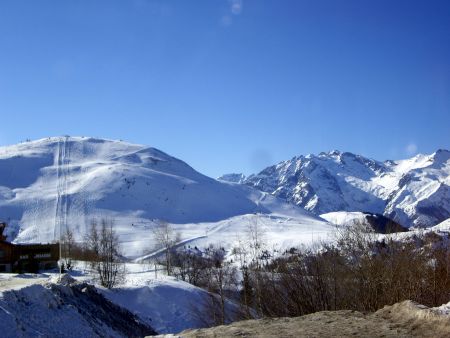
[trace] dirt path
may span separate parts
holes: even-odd
[[[450,317],[437,314],[431,310],[411,302],[407,301],[390,306],[371,314],[365,314],[354,311],[326,311],[295,318],[281,318],[243,321],[224,326],[220,326],[208,329],[188,330],[174,336],[185,337],[303,337],[413,337],[450,337]]]

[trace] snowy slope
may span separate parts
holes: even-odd
[[[320,215],[320,217],[321,217],[331,223],[340,226],[351,226],[351,225],[359,222],[364,224],[366,221],[366,214],[365,214],[361,212],[349,212],[342,211],[338,212],[332,212]]]
[[[204,325],[197,316],[194,311],[195,306],[200,306],[207,296],[207,292],[199,288],[185,282],[173,280],[152,280],[148,285],[144,285],[131,287],[119,287],[111,290],[105,289],[100,289],[100,291],[106,298],[137,315],[149,325],[153,327],[158,333],[180,332],[186,329],[196,327],[203,327]]]
[[[450,152],[446,150],[440,150],[430,155],[418,155],[410,159],[395,161],[380,162],[347,152],[334,151],[317,155],[300,156],[267,168],[258,174],[247,177],[243,183],[272,194],[304,208],[318,215],[338,211],[358,211],[382,214],[405,226],[431,226],[436,224],[450,216]]]
[[[262,239],[267,249],[285,250],[295,247],[304,245],[308,246],[313,245],[320,241],[327,241],[332,240],[335,229],[332,225],[326,223],[319,219],[311,217],[298,217],[292,218],[274,214],[251,214],[249,215],[237,216],[208,226],[207,229],[211,229],[206,234],[207,236],[194,239],[185,244],[192,246],[204,247],[210,244],[223,247],[228,251],[244,243],[248,240],[248,228],[256,225],[261,233]]]
[[[186,329],[204,327],[211,320],[205,312],[205,307],[208,303],[210,294],[201,288],[165,275],[160,270],[155,279],[155,272],[147,264],[126,264],[127,274],[124,283],[112,289],[107,289],[93,283],[93,276],[76,268],[71,273],[75,277],[63,274],[60,282],[58,273],[49,272],[39,275],[30,274],[22,275],[0,274],[0,318],[3,337],[130,337],[151,335],[151,329],[159,333],[175,333]],[[226,300],[227,322],[231,321],[239,310],[239,306],[234,302]],[[146,333],[141,334],[143,328]]]
[[[446,220],[431,228],[432,230],[437,231],[443,231],[450,232],[450,218]]]
[[[217,181],[199,173],[185,163],[156,149],[119,141],[78,137],[54,137],[0,148],[0,219],[9,222],[8,235],[17,242],[48,242],[59,238],[59,229],[68,225],[74,232],[77,239],[81,239],[93,217],[109,217],[115,219],[115,227],[128,257],[137,257],[149,251],[152,246],[152,229],[160,219],[173,223],[184,240],[205,236],[205,224],[212,225],[234,217],[256,213],[266,215],[275,213],[287,219],[314,219],[322,225],[326,224],[302,209],[293,207],[267,194],[245,186]]]
[[[216,178],[220,181],[228,182],[233,183],[242,183],[245,181],[246,177],[244,174],[240,173],[230,173],[232,174],[227,174],[223,175],[218,178]]]
[[[156,279],[149,280],[144,284],[133,286],[124,286],[109,290],[100,287],[99,291],[110,301],[128,310],[139,317],[142,321],[153,328],[159,333],[173,333],[180,332],[186,329],[204,327],[208,319],[204,312],[204,308],[209,296],[208,292],[200,288],[185,282],[168,277],[160,277]],[[227,300],[226,307],[228,312],[235,313],[238,311],[238,305]]]

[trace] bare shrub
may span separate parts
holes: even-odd
[[[61,238],[61,245],[62,245],[61,249],[63,264],[64,268],[70,271],[73,267],[72,260],[74,251],[75,244],[73,232],[67,227],[66,226],[66,230],[64,233]]]
[[[172,275],[172,256],[174,249],[176,245],[180,240],[180,234],[175,232],[171,224],[162,220],[153,230],[154,237],[158,248],[162,250],[165,258],[164,263],[166,270],[167,275]]]

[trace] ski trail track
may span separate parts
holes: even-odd
[[[57,156],[56,163],[56,185],[57,183],[56,192],[55,224],[54,235],[54,239],[58,240],[62,233],[61,232],[62,226],[66,224],[67,220],[68,206],[67,196],[68,182],[67,178],[69,169],[69,160],[67,154],[68,140],[67,136],[61,138],[58,144]]]

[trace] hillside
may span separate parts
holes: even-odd
[[[405,301],[384,308],[374,313],[364,314],[360,312],[347,310],[319,312],[299,317],[289,318],[278,318],[243,321],[207,329],[187,330],[171,337],[181,337],[185,338],[194,337],[229,337],[233,336],[250,337],[272,337],[276,336],[287,337],[390,337],[448,337],[450,333],[449,315],[440,314],[437,309],[430,309],[409,301]]]
[[[48,242],[58,239],[60,229],[67,227],[73,230],[77,239],[81,240],[93,218],[109,217],[115,219],[115,228],[119,235],[126,256],[136,258],[148,252],[153,246],[152,228],[161,220],[172,223],[185,242],[207,237],[209,233],[221,238],[221,231],[233,231],[233,242],[236,237],[235,227],[243,227],[240,217],[247,215],[263,219],[269,231],[274,226],[273,232],[280,232],[280,224],[288,223],[292,226],[303,223],[309,234],[312,226],[318,226],[318,230],[331,229],[327,223],[299,207],[292,206],[270,195],[246,186],[221,182],[200,174],[184,162],[154,148],[118,141],[79,137],[54,137],[0,148],[0,219],[8,222],[8,239],[17,242]],[[286,233],[289,239],[292,233]]]
[[[85,270],[82,263],[69,274],[63,274],[61,280],[56,272],[49,271],[39,274],[16,274],[0,273],[0,314],[2,337],[76,337],[141,337],[156,333],[174,333],[190,328],[205,327],[209,319],[201,315],[209,295],[207,291],[183,281],[158,273],[156,278],[154,273],[144,264],[127,263],[127,278],[117,287],[108,290],[96,284],[95,276]],[[227,310],[233,313],[238,310],[236,302],[226,301]]]

